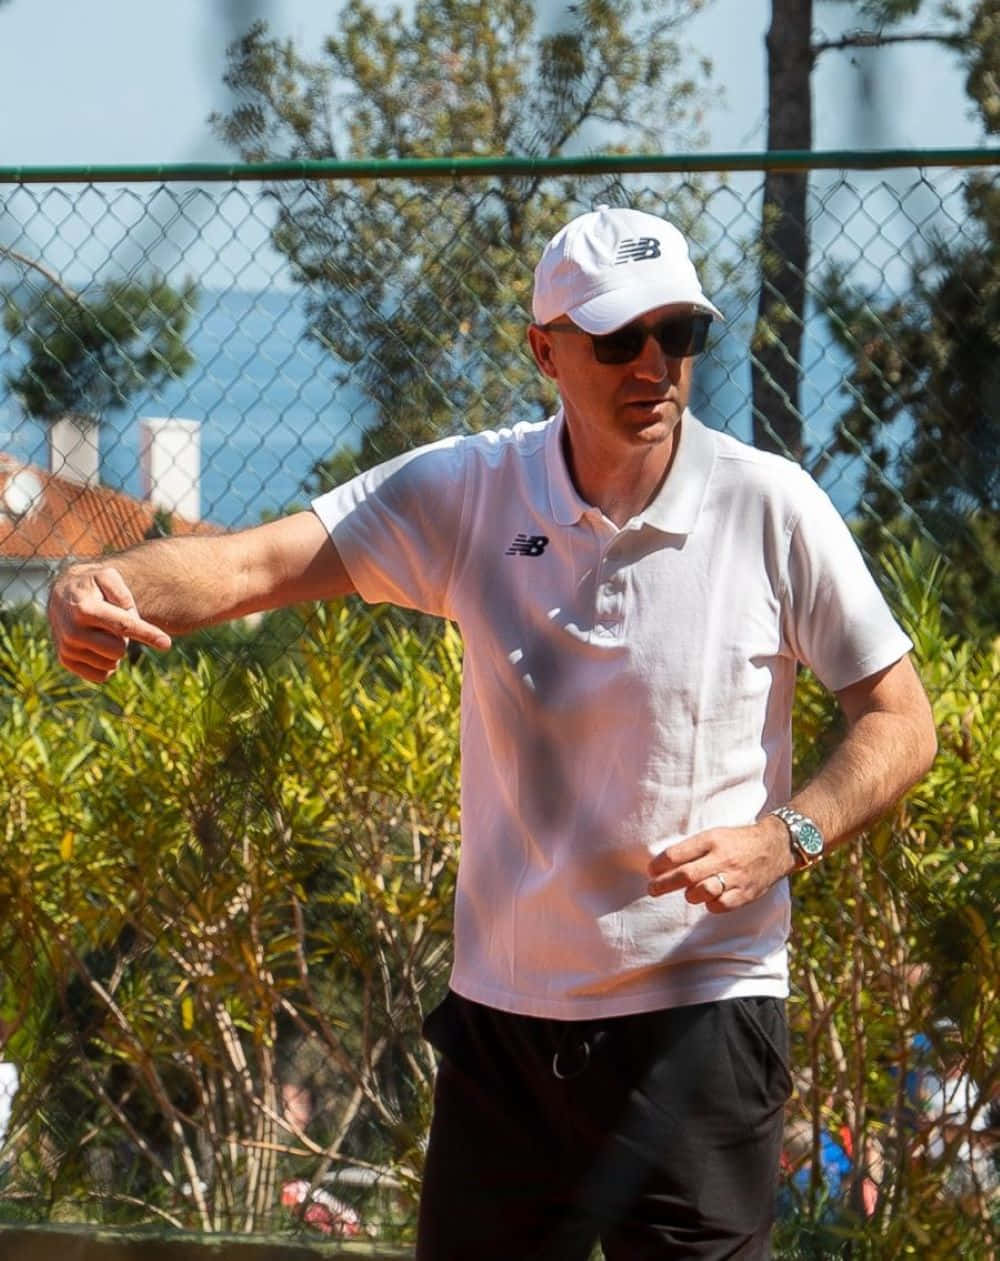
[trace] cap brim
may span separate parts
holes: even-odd
[[[723,320],[722,313],[697,289],[687,292],[672,292],[666,295],[661,285],[644,289],[641,285],[616,289],[600,294],[566,313],[576,325],[591,334],[600,335],[612,332],[660,306],[687,305]]]

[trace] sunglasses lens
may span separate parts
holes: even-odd
[[[641,354],[647,334],[639,325],[631,324],[606,335],[593,335],[592,340],[595,357],[599,362],[606,364],[622,364],[630,362]]]
[[[688,357],[701,353],[705,348],[710,321],[710,316],[697,315],[685,318],[666,321],[654,331],[664,354],[673,357]]]
[[[695,356],[705,349],[711,319],[709,315],[697,314],[692,316],[667,320],[649,330],[638,324],[631,324],[606,335],[592,335],[595,358],[603,364],[624,364],[632,361],[640,355],[650,334],[656,338],[664,354],[674,358]]]

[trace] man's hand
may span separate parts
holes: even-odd
[[[109,678],[126,652],[130,641],[134,640],[160,650],[169,649],[172,640],[162,629],[140,618],[133,596],[118,570],[110,565],[96,566],[91,565],[72,568],[57,579],[52,588],[48,605],[48,615],[53,639],[59,660],[68,669],[91,682],[104,682]]]
[[[884,814],[931,766],[937,747],[932,711],[921,683],[908,655],[891,665],[836,692],[847,723],[847,732],[814,777],[786,803],[817,822],[825,836],[825,853],[861,832]],[[654,896],[684,890],[688,902],[705,904],[709,911],[729,911],[745,905],[759,897],[796,866],[786,825],[770,813],[751,826],[711,828],[676,843],[649,863],[649,892]]]
[[[768,814],[755,824],[739,827],[721,827],[709,829],[678,842],[653,859],[649,865],[649,892],[653,897],[684,890],[688,903],[703,903],[710,912],[730,911],[753,901],[796,868],[786,825],[780,820]]]

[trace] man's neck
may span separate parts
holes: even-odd
[[[588,450],[578,441],[571,441],[569,427],[563,433],[563,450],[572,481],[582,498],[620,528],[644,510],[657,496],[670,471],[680,438],[680,423],[663,442],[629,448],[623,453],[621,449]]]

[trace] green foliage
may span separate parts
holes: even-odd
[[[527,0],[418,0],[410,13],[382,13],[360,0],[348,0],[319,60],[309,62],[291,44],[272,39],[259,21],[231,49],[226,81],[239,100],[230,114],[213,120],[220,134],[246,159],[362,157],[367,159],[502,155],[555,156],[597,144],[637,152],[676,147],[689,134],[697,100],[695,80],[707,67],[685,62],[675,36],[695,5],[668,0],[644,4],[592,0],[570,7],[564,25],[546,35],[537,29],[535,6]],[[541,188],[537,177],[462,179],[436,180],[433,190],[415,181],[317,182],[306,190],[272,187],[278,215],[272,239],[305,291],[310,335],[331,351],[341,381],[361,390],[371,405],[361,452],[336,454],[316,470],[314,488],[333,484],[350,471],[449,433],[479,429],[543,411],[544,388],[523,344],[534,258],[557,227],[593,200],[623,200],[625,190],[575,178]],[[693,217],[687,196],[677,194],[668,209],[684,226]]]
[[[941,558],[928,563],[926,549],[887,553],[884,570],[897,613],[911,636],[935,712],[941,750],[930,773],[887,818],[835,859],[796,879],[793,924],[793,1058],[802,1073],[795,1109],[815,1130],[846,1131],[858,1160],[858,1179],[833,1218],[816,1182],[800,1217],[780,1226],[776,1255],[791,1257],[837,1256],[836,1239],[856,1257],[955,1255],[981,1258],[991,1210],[988,1190],[953,1190],[961,1135],[950,1137],[943,1158],[931,1160],[905,1086],[916,1056],[914,1039],[945,1019],[954,1023],[963,1065],[986,1100],[1000,1083],[996,1049],[1000,1042],[1000,943],[997,927],[1000,845],[993,805],[1000,797],[1000,641],[960,642],[948,632],[940,607]],[[797,766],[807,775],[837,726],[833,703],[813,679],[804,679],[796,709]],[[866,1220],[859,1209],[864,1171],[879,1188],[874,1215]]]
[[[0,1033],[23,1078],[6,1149],[6,1195],[22,1214],[107,1221],[152,1220],[209,1231],[294,1228],[279,1211],[280,1184],[346,1165],[376,1171],[379,1189],[356,1192],[363,1215],[383,1241],[411,1230],[435,1065],[419,1026],[446,983],[458,836],[457,719],[461,668],[458,635],[449,627],[430,635],[379,610],[374,618],[350,603],[289,611],[280,628],[289,650],[270,657],[221,645],[126,666],[100,691],[70,678],[54,663],[43,628],[27,619],[0,626],[0,790],[7,805],[0,858]],[[987,1210],[980,1196],[952,1187],[958,1139],[933,1161],[901,1088],[918,1034],[952,1020],[968,1070],[985,1093],[996,1088],[1000,1039],[1000,954],[996,911],[1000,850],[992,805],[1000,796],[1000,645],[988,639],[957,641],[940,610],[941,561],[918,547],[885,555],[886,588],[911,636],[935,708],[941,750],[931,774],[869,835],[795,880],[791,1007],[795,1062],[802,1074],[796,1107],[814,1126],[845,1127],[880,1191],[874,1217],[826,1204],[818,1187],[778,1233],[779,1256],[831,1256],[845,1237],[858,1257],[930,1256],[927,1240],[940,1240],[953,1254],[976,1258]],[[808,776],[839,731],[834,704],[811,677],[803,676],[795,709],[797,776]],[[290,1107],[289,1092],[312,1101],[304,1117]]]
[[[341,1163],[377,1167],[403,1215],[419,1173],[434,1061],[420,1037],[421,1009],[440,994],[449,957],[451,893],[457,844],[456,732],[459,668],[455,633],[446,631],[428,645],[390,624],[378,628],[346,607],[316,611],[294,657],[265,671],[255,664],[229,665],[206,655],[159,670],[145,660],[122,671],[101,691],[69,682],[34,629],[11,627],[0,634],[0,784],[8,802],[0,875],[0,1013],[8,1058],[20,1064],[22,1081],[7,1155],[18,1194],[50,1202],[47,1215],[150,1218],[207,1230],[275,1228],[283,1179]],[[282,1101],[285,1088],[312,1096],[312,1115],[296,1119]]]
[[[977,0],[970,25],[970,40],[967,58],[968,74],[966,87],[970,97],[977,105],[987,134],[996,135],[1000,129],[1000,88],[997,78],[997,68],[1000,64],[1000,4],[995,0]]]
[[[6,380],[29,415],[50,422],[68,414],[99,418],[108,410],[124,406],[133,394],[184,374],[194,362],[183,338],[195,304],[195,283],[189,280],[179,292],[155,275],[150,281],[120,280],[83,295],[56,286],[25,308],[7,300],[4,321],[8,333],[22,343],[27,356],[24,366]]]
[[[831,325],[838,340],[854,361],[849,386],[852,402],[841,418],[836,448],[846,454],[865,449],[872,459],[866,475],[865,495],[874,513],[891,519],[900,500],[923,514],[956,520],[965,512],[1000,512],[1000,428],[996,358],[1000,329],[999,293],[1000,221],[983,221],[985,191],[974,179],[969,186],[970,229],[959,244],[939,238],[913,266],[909,294],[887,305],[875,294],[852,289],[836,269],[828,271],[822,301],[832,313]],[[913,423],[913,436],[893,467],[891,427],[899,418]]]
[[[856,0],[856,6],[861,17],[879,28],[896,23],[915,15],[924,5],[924,0]]]
[[[1000,594],[997,559],[1000,554],[1000,381],[996,361],[1000,342],[1000,200],[990,181],[973,173],[965,185],[966,214],[961,229],[930,236],[925,247],[915,252],[906,293],[893,299],[854,286],[837,266],[828,268],[820,294],[834,335],[852,363],[846,387],[849,401],[840,418],[832,449],[849,455],[862,450],[868,458],[861,500],[869,523],[864,538],[873,547],[886,522],[897,539],[908,541],[920,535],[935,541],[952,563],[954,574],[944,597],[955,611],[994,633],[1000,626]],[[996,82],[1000,68],[1000,4],[984,0],[973,9],[967,40],[968,87],[989,132],[1000,124]]]

